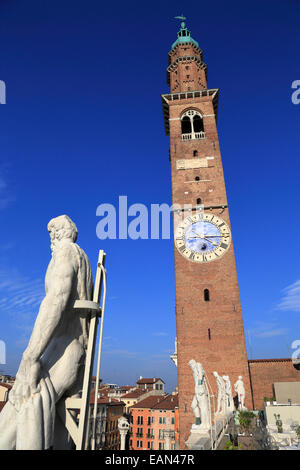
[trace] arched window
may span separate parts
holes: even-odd
[[[197,198],[196,203],[198,205],[200,205],[202,203],[201,198]]]
[[[196,114],[193,118],[193,122],[194,132],[196,133],[200,132],[204,132],[203,121],[202,117],[200,115]]]
[[[204,289],[204,301],[210,301],[210,294],[209,289]]]
[[[204,126],[202,117],[199,111],[194,110],[190,109],[183,114],[181,118],[182,140],[202,139],[205,138]]]
[[[190,134],[192,132],[191,121],[189,117],[188,116],[184,116],[181,121],[182,134]]]
[[[199,151],[195,150],[194,149],[193,154],[194,157],[198,156],[198,152]]]

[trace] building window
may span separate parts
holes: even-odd
[[[200,179],[199,175],[198,177],[197,175],[195,178],[195,181],[199,181]]]
[[[193,151],[193,156],[196,157],[198,156],[198,151],[196,150]]]
[[[182,140],[201,139],[205,138],[204,126],[202,117],[199,111],[193,110],[188,110],[182,115],[181,120]]]
[[[204,301],[210,301],[210,294],[209,289],[204,289]]]
[[[143,416],[138,416],[137,420],[137,424],[139,425],[143,425]]]
[[[190,134],[192,132],[191,121],[189,117],[188,116],[184,116],[181,121],[181,124],[182,134]]]
[[[201,198],[197,198],[196,203],[197,205],[201,205],[202,201],[201,202]]]
[[[193,117],[193,124],[194,132],[204,132],[203,120],[201,116],[197,114]]]

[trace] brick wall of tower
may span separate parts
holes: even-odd
[[[233,247],[232,243],[230,249],[222,258],[210,263],[194,263],[186,259],[175,249],[175,278],[178,367],[180,445],[183,450],[189,436],[191,427],[195,420],[191,408],[194,391],[193,375],[188,363],[192,358],[202,363],[213,392],[217,397],[217,389],[213,371],[217,371],[221,375],[229,375],[233,387],[239,375],[243,375],[246,391],[246,407],[252,408],[249,376],[238,284]],[[170,118],[170,144],[173,203],[195,205],[199,196],[204,206],[227,205],[226,193],[214,111],[211,96],[197,99],[174,102],[169,106]],[[180,118],[184,111],[191,108],[199,110],[203,118],[206,138],[185,142],[181,141],[181,123]],[[208,167],[190,170],[177,170],[176,160],[193,159],[193,150],[198,150],[197,158],[214,157],[208,161]],[[228,208],[212,209],[211,213],[221,216],[230,227]],[[210,302],[204,301],[204,291],[207,287],[210,292]],[[193,181],[197,175],[201,178],[199,182]],[[210,328],[211,339],[207,336]]]
[[[179,92],[183,92],[191,90],[197,90],[206,89],[206,78],[205,65],[202,61],[202,51],[194,45],[183,44],[185,45],[179,45],[172,50],[169,56],[169,60],[173,64],[172,69],[170,72],[170,89],[172,93]]]
[[[291,359],[264,359],[259,360],[248,360],[251,379],[254,407],[256,409],[263,409],[264,405],[264,396],[269,398],[274,397],[274,388],[273,386],[275,382],[293,382],[300,381],[300,370],[295,368]]]

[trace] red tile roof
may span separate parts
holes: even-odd
[[[290,358],[274,358],[270,359],[252,359],[248,360],[248,363],[269,362],[290,362],[293,360]]]
[[[152,395],[137,403],[131,407],[129,408],[148,408],[153,409],[172,410],[176,408],[174,407],[178,407],[178,395]]]
[[[158,381],[163,381],[161,382],[166,383],[160,378],[142,378],[137,381],[137,384],[153,384],[157,382]]]
[[[12,385],[7,383],[1,382],[0,383],[0,388],[1,386],[10,390],[12,387]]]
[[[123,394],[121,395],[122,399],[131,398],[137,398],[142,395],[148,392],[146,391],[141,389],[137,389],[125,394]]]
[[[100,404],[106,404],[110,406],[120,405],[125,406],[125,403],[122,401],[118,401],[120,400],[116,399],[105,397],[101,397],[100,399],[99,397],[97,403]],[[94,404],[95,400],[95,398],[96,397],[92,396],[90,398],[90,404]]]

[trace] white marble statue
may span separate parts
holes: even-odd
[[[37,450],[55,448],[67,448],[70,444],[67,431],[56,414],[56,403],[67,396],[77,396],[82,387],[82,378],[88,335],[88,324],[86,319],[73,309],[75,300],[91,300],[93,286],[92,275],[88,258],[83,251],[75,242],[77,238],[77,228],[68,216],[63,215],[51,220],[48,225],[51,242],[52,257],[47,270],[45,281],[46,294],[40,306],[29,343],[22,357],[14,385],[9,395],[9,400],[0,415],[0,449],[14,449]]]
[[[193,374],[195,387],[194,391],[194,395],[191,406],[195,417],[195,423],[192,427],[192,429],[202,431],[206,431],[210,428],[211,424],[210,408],[209,395],[206,382],[204,370],[200,362],[199,364],[193,359],[189,361],[189,366],[191,367]]]
[[[170,356],[170,357],[175,364],[177,368],[177,336],[175,339],[175,352],[171,355]]]
[[[225,375],[222,376],[225,384],[225,397],[226,403],[225,401],[226,407],[226,413],[228,414],[232,414],[234,410],[234,403],[232,393],[232,388],[229,376]]]
[[[239,376],[238,379],[234,385],[234,389],[238,396],[238,409],[241,410],[245,410],[245,389],[244,384],[242,378],[242,376]]]
[[[226,414],[226,400],[225,383],[222,377],[215,371],[213,373],[214,377],[215,376],[218,389],[217,406],[216,414],[220,414],[222,415]]]
[[[126,436],[126,435],[129,430],[130,425],[129,424],[128,420],[124,416],[120,416],[122,417],[118,418],[118,431],[119,429],[121,439],[121,443],[120,450],[125,450]]]

